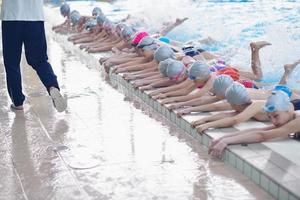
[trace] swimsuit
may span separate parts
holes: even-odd
[[[300,110],[300,99],[294,99],[296,100],[292,100],[291,103],[292,103],[294,107],[294,111]]]
[[[206,50],[204,50],[200,48],[196,49],[196,48],[192,46],[187,46],[189,47],[183,47],[182,49],[185,55],[188,56],[193,57],[200,54],[201,53],[205,51]]]
[[[228,75],[235,81],[239,80],[240,74],[239,76],[239,71],[237,69],[230,67],[224,67],[224,68],[216,72],[217,75]]]

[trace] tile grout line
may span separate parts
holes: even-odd
[[[13,167],[14,173],[15,173],[21,188],[22,192],[23,195],[26,200],[30,200],[29,199],[25,191],[25,189],[23,185],[22,180],[17,169],[16,170],[16,165],[13,159],[13,157],[11,153],[11,151],[8,144],[8,140],[6,135],[4,132],[4,135],[5,145],[9,153],[9,156],[11,160]]]
[[[59,152],[55,151],[55,152],[62,162],[69,173],[73,179],[74,183],[75,183],[77,188],[81,191],[85,191],[84,192],[87,197],[89,196],[85,190],[84,190],[79,182],[66,162],[63,157]],[[33,108],[33,113],[43,131],[51,143],[55,144],[55,142],[51,137],[49,134],[49,133],[39,117],[39,115]],[[30,104],[30,101],[29,102]]]

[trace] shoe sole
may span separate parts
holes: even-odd
[[[10,105],[11,110],[16,111],[22,111],[25,109],[23,107],[19,108],[21,107],[17,107],[12,104],[11,107]]]
[[[66,110],[67,106],[67,102],[61,94],[59,90],[55,88],[56,89],[51,89],[50,91],[50,95],[52,99],[54,107],[55,107],[58,112],[62,112]]]

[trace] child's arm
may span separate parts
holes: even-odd
[[[208,84],[206,84],[203,88],[199,89],[197,89],[197,91],[195,93],[191,94],[188,93],[181,96],[177,97],[168,98],[162,101],[163,104],[169,103],[176,102],[188,101],[193,99],[195,98],[199,98],[206,94],[207,94],[210,89],[210,85]],[[195,87],[194,85],[193,90]],[[186,95],[188,94],[189,94],[190,95]]]
[[[187,79],[184,81],[178,84],[175,83],[169,79],[170,81],[174,83],[175,84],[168,87],[158,89],[150,93],[151,96],[153,96],[157,95],[161,93],[164,93],[178,89],[183,88],[189,85],[190,83]],[[154,85],[153,85],[154,87],[156,86]]]
[[[191,113],[192,112],[204,112],[215,111],[219,111],[232,110],[232,108],[230,104],[226,102],[218,102],[216,103],[212,103],[204,105],[194,107],[185,109],[182,110],[177,113],[179,116]]]
[[[193,91],[195,86],[192,84],[184,88],[180,88],[180,89],[167,92],[163,94],[162,93],[161,99],[163,99],[167,97],[174,97],[187,95],[191,92]],[[166,102],[162,102],[163,104]]]
[[[201,132],[210,128],[220,128],[229,127],[239,123],[244,122],[250,119],[255,116],[258,112],[260,112],[262,108],[262,104],[260,103],[255,103],[255,102],[250,105],[242,112],[234,116],[222,119],[204,124],[197,127],[197,129],[200,133]]]
[[[217,97],[213,96],[204,96],[206,97],[199,98],[195,98],[188,101],[184,101],[177,103],[175,103],[168,107],[170,109],[175,109],[186,106],[198,106],[208,104],[214,103],[220,100]]]
[[[191,125],[194,127],[198,125],[204,124],[206,123],[215,121],[220,120],[226,118],[232,117],[237,115],[237,112],[233,111],[233,112],[224,113],[220,113],[205,117],[204,117],[201,119],[194,121],[193,121]]]

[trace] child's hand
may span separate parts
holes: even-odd
[[[188,109],[185,109],[178,111],[177,115],[180,116],[182,116],[190,113],[190,110]],[[192,123],[193,125],[193,122]]]
[[[203,131],[207,130],[209,127],[205,125],[207,124],[202,124],[202,125],[196,127],[196,130],[201,134],[203,134]]]

